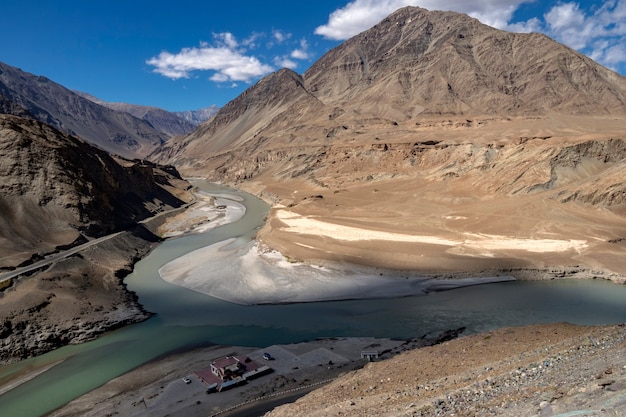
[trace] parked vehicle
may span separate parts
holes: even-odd
[[[263,359],[268,360],[272,360],[272,356],[268,353],[266,351],[263,355]]]
[[[182,379],[185,384],[190,384],[192,382],[190,378],[186,377],[183,377]]]

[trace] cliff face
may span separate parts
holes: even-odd
[[[50,251],[56,246],[70,244],[80,236],[93,237],[119,230],[149,216],[163,207],[177,207],[183,202],[164,188],[169,180],[182,182],[175,171],[166,172],[155,165],[146,162],[115,159],[105,152],[40,122],[6,115],[0,115],[0,149],[3,156],[0,166],[0,247],[3,254],[3,266],[8,266],[34,253]]]

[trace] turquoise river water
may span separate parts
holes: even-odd
[[[62,348],[36,358],[0,368],[0,379],[30,369],[50,365],[48,370],[0,396],[0,415],[16,417],[40,416],[132,369],[168,353],[210,344],[257,346],[298,342],[323,337],[369,336],[376,337],[411,338],[465,326],[468,334],[502,327],[549,322],[567,322],[579,324],[610,324],[626,322],[626,287],[602,281],[574,280],[510,282],[468,287],[420,296],[391,299],[356,300],[298,304],[243,306],[229,303],[164,282],[158,275],[158,269],[167,262],[195,249],[233,237],[249,240],[262,225],[268,209],[267,205],[253,196],[233,190],[227,190],[242,197],[247,209],[243,219],[208,232],[165,241],[135,266],[135,271],[126,279],[129,289],[136,292],[142,305],[156,315],[147,321],[110,332],[91,342]],[[226,191],[204,183],[201,188],[210,191]]]

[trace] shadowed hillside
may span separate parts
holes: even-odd
[[[116,111],[99,105],[42,76],[36,76],[0,62],[0,108],[2,112],[22,116],[28,115],[61,131],[81,138],[111,153],[133,158],[142,157],[167,140],[168,136],[158,131],[147,122],[124,112]]]

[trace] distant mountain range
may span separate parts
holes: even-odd
[[[211,107],[178,115],[158,108],[119,103],[106,103],[89,95],[72,91],[44,77],[31,74],[6,64],[0,62],[0,113],[31,117],[69,134],[77,136],[111,153],[131,158],[143,158],[173,136],[192,132],[198,123],[210,118],[215,109]]]
[[[27,114],[40,121],[72,135],[78,136],[107,151],[127,157],[141,157],[158,147],[168,139],[167,135],[157,130],[147,122],[124,112],[115,111],[97,104],[80,96],[45,77],[30,74],[0,62],[0,102],[3,106],[0,110],[3,113],[22,115]]]
[[[203,109],[177,112],[170,112],[156,107],[146,106],[124,103],[116,103],[106,102],[86,93],[74,91],[79,95],[105,107],[118,111],[128,113],[138,118],[149,122],[153,127],[169,136],[184,135],[189,133],[196,129],[198,125],[202,124],[211,118],[220,109],[216,106],[211,106]]]
[[[197,126],[209,120],[219,111],[219,107],[213,105],[206,108],[196,110],[182,111],[175,112],[173,113],[184,119]]]

